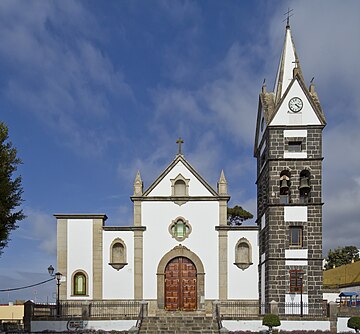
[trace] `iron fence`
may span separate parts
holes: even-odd
[[[286,316],[315,317],[328,317],[327,303],[323,304],[293,303],[276,303],[262,304],[256,301],[223,301],[219,303],[221,318],[232,318],[245,319],[257,318],[267,313],[271,313],[278,314],[282,316]]]
[[[219,305],[221,317],[230,318],[250,318],[254,317],[254,318],[258,317],[261,312],[260,310],[260,306],[259,302],[255,301],[221,301]]]
[[[59,315],[56,311],[56,305],[50,304],[34,304],[32,315],[33,318],[49,317],[72,318],[104,318],[108,319],[121,318],[132,318],[136,319],[139,315],[141,303],[140,301],[113,301],[109,300],[101,301],[95,301],[61,301],[59,305]]]

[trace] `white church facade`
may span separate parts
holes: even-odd
[[[105,226],[106,215],[56,215],[58,223],[58,269],[67,279],[62,285],[61,300],[146,300],[155,308],[170,310],[203,310],[211,308],[211,302],[215,300],[237,299],[258,300],[258,226],[228,226],[227,221],[227,204],[230,197],[227,192],[227,182],[222,171],[216,190],[207,183],[190,164],[180,150],[175,158],[156,180],[144,191],[139,171],[134,181],[134,193],[131,198],[134,206],[134,225],[127,227]]]
[[[135,178],[132,199],[134,211],[132,226],[106,226],[105,222],[107,218],[105,214],[57,214],[58,270],[66,277],[60,288],[60,300],[143,300],[148,302],[151,311],[164,310],[185,310],[210,311],[213,301],[253,301],[262,305],[259,312],[264,313],[266,305],[273,301],[278,302],[280,314],[292,314],[284,303],[298,303],[303,301],[309,305],[305,312],[312,312],[322,304],[322,131],[326,123],[313,82],[307,89],[289,26],[287,25],[274,91],[268,92],[264,83],[260,94],[255,137],[254,155],[257,160],[257,206],[256,221],[253,226],[232,226],[228,224],[227,208],[230,197],[225,176],[222,170],[216,187],[211,186],[186,159],[181,149],[182,140],[178,140],[179,149],[174,159],[152,184],[145,189],[139,171]]]

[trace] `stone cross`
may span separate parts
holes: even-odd
[[[182,149],[181,145],[185,142],[180,138],[182,137],[179,137],[176,142],[178,145],[178,155],[182,155]]]

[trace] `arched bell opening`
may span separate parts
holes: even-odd
[[[300,180],[299,193],[300,203],[309,203],[310,198],[310,194],[311,188],[310,181],[311,175],[309,170],[304,170],[300,172]]]
[[[280,204],[289,204],[290,202],[290,190],[291,180],[290,182],[291,175],[289,170],[283,170],[280,174],[279,186],[280,188]]]

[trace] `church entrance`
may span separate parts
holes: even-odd
[[[196,310],[197,306],[197,271],[193,262],[185,257],[175,257],[167,263],[165,270],[165,310]]]

